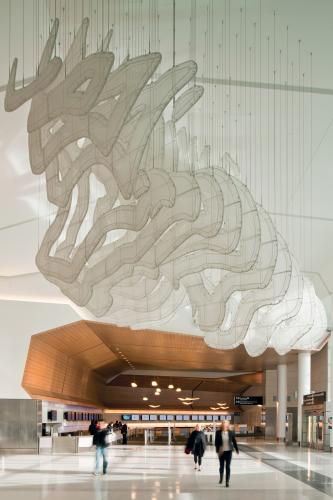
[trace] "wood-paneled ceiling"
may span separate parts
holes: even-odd
[[[185,397],[195,392],[195,396],[200,397],[200,402],[195,405],[206,409],[221,399],[232,405],[233,394],[240,394],[253,385],[262,391],[262,370],[269,368],[273,368],[280,362],[293,362],[297,353],[291,353],[282,358],[269,348],[261,357],[253,358],[249,357],[243,347],[228,351],[215,350],[207,346],[201,337],[149,330],[134,330],[109,324],[87,321],[80,321],[32,336],[29,349],[22,385],[31,396],[37,398],[67,401],[113,408],[142,408],[144,395],[149,397],[149,401],[156,400],[166,409],[185,409],[178,397]],[[158,383],[162,391],[158,399],[154,396],[151,382],[161,370],[169,375],[158,376]],[[146,375],[135,375],[137,389],[130,387],[134,374],[144,369]],[[182,393],[168,390],[167,386],[172,383],[176,387],[181,387]],[[215,371],[215,377],[210,376]],[[236,376],[231,373],[238,372]]]

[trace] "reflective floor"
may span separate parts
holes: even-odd
[[[94,466],[94,454],[40,456],[16,455],[0,457],[0,499],[13,500],[38,500],[42,499],[63,500],[73,500],[77,498],[84,500],[157,500],[176,499],[181,500],[250,499],[256,500],[269,499],[324,499],[333,497],[333,455],[326,453],[262,443],[249,442],[244,444],[239,456],[233,455],[230,489],[218,484],[218,462],[213,448],[209,447],[205,455],[201,472],[195,471],[191,456],[185,455],[182,447],[155,446],[113,446],[109,452],[110,464],[109,473],[105,476],[95,477],[92,473]]]

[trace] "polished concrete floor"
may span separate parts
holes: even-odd
[[[176,499],[180,500],[251,499],[255,500],[300,499],[324,499],[333,497],[333,455],[322,452],[318,452],[266,443],[247,442],[243,444],[241,453],[233,457],[230,489],[218,484],[218,462],[213,448],[209,447],[205,455],[201,472],[194,471],[192,457],[184,454],[182,447],[154,446],[113,446],[110,450],[110,470],[106,476],[95,477],[92,473],[94,465],[94,455],[90,453],[75,455],[9,455],[0,457],[0,500],[38,500],[42,499],[63,500],[144,500],[159,500]]]

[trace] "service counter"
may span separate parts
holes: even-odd
[[[63,436],[41,437],[39,439],[39,446],[38,450],[39,454],[70,454],[91,451],[94,449],[93,444],[93,437],[89,435],[87,436]],[[119,430],[111,434],[111,445],[116,444],[122,441],[122,436]]]

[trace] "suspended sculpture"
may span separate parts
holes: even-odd
[[[114,55],[108,49],[112,33],[108,33],[101,50],[89,56],[85,54],[88,20],[84,19],[64,61],[53,55],[58,29],[58,19],[54,24],[40,61],[36,79],[24,88],[16,89],[17,58],[13,63],[6,92],[5,110],[13,111],[31,98],[31,107],[28,119],[29,149],[32,173],[46,176],[48,200],[57,207],[57,213],[45,235],[36,257],[36,263],[42,274],[76,304],[86,308],[98,318],[129,324],[150,323],[156,327],[190,305],[194,324],[210,346],[221,349],[231,349],[243,343],[251,356],[259,355],[268,347],[273,347],[282,355],[292,348],[317,349],[326,337],[326,315],[311,283],[303,277],[282,236],[278,234],[269,215],[253,198],[248,188],[242,183],[237,168],[227,156],[228,165],[211,165],[209,145],[198,156],[196,139],[189,137],[185,128],[178,128],[178,122],[202,96],[203,88],[192,83],[198,69],[194,61],[187,61],[173,67],[154,80],[154,74],[162,59],[158,52],[126,60],[113,71]],[[92,182],[101,188],[95,204],[92,196]],[[171,118],[166,120],[166,109],[171,102],[173,106]]]

